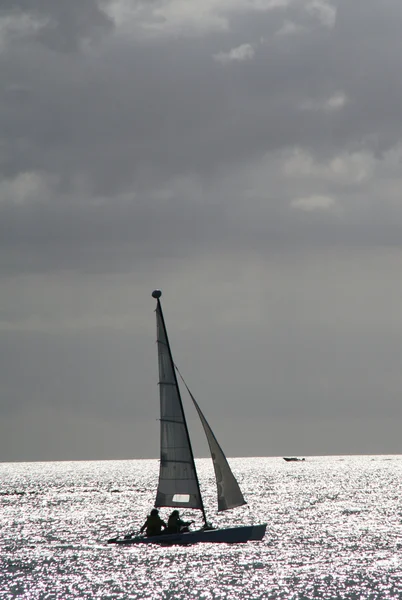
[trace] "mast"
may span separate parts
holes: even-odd
[[[206,515],[201,493],[198,476],[195,466],[194,456],[190,438],[186,419],[183,407],[180,391],[178,384],[177,378],[168,336],[160,299],[162,293],[159,289],[152,292],[152,297],[157,300],[157,308],[159,311],[164,332],[165,335],[169,358],[171,365],[176,389],[182,413],[184,426],[191,457],[194,467],[195,478],[201,504],[201,509],[205,525],[207,524]]]

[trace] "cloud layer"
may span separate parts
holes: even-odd
[[[151,3],[123,0],[37,0],[3,1],[0,18],[0,276],[4,295],[0,319],[0,352],[4,355],[0,412],[16,428],[37,408],[52,407],[52,427],[62,429],[62,412],[97,420],[92,432],[102,430],[110,417],[110,396],[128,417],[130,390],[137,389],[136,414],[142,414],[141,398],[149,399],[143,417],[147,423],[154,415],[153,323],[148,296],[152,287],[164,284],[178,343],[190,351],[193,338],[199,341],[195,365],[188,359],[187,369],[202,390],[207,386],[207,407],[218,419],[230,409],[241,419],[244,395],[258,420],[283,419],[283,428],[297,417],[347,420],[350,414],[376,415],[378,399],[386,413],[397,417],[402,382],[396,360],[402,321],[398,306],[402,215],[400,163],[402,159],[402,85],[399,73],[402,4],[393,0],[384,5],[367,0],[364,9],[345,0],[210,0],[206,1],[158,0]],[[42,428],[40,423],[24,449],[7,454],[9,436],[5,430],[0,446],[9,457],[25,458]],[[326,452],[325,442],[318,447],[299,434],[300,452]],[[37,456],[59,456],[54,438],[37,450]],[[252,446],[250,453],[278,453],[290,450]],[[243,372],[244,382],[227,383],[234,371]],[[136,356],[137,372],[133,382],[129,366]],[[394,450],[393,441],[384,439],[384,451]],[[221,408],[215,404],[213,389],[218,389]],[[99,353],[99,344],[118,349]],[[99,452],[97,435],[88,433]],[[131,456],[129,444],[118,452]]]

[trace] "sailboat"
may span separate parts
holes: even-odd
[[[204,523],[203,527],[197,530],[178,533],[164,533],[150,537],[139,535],[132,537],[128,535],[121,538],[112,538],[108,543],[125,544],[149,543],[166,544],[190,544],[202,542],[215,543],[238,543],[263,539],[267,524],[238,526],[223,528],[214,528],[208,523],[199,484],[189,432],[185,416],[176,372],[177,368],[173,360],[161,304],[161,290],[153,290],[152,297],[157,300],[156,312],[160,402],[160,463],[159,480],[156,494],[155,507],[169,507],[195,509],[201,510]],[[244,505],[246,502],[224,454],[201,409],[182,378],[184,384],[193,402],[204,429],[208,442],[214,467],[218,496],[218,511],[223,511]]]

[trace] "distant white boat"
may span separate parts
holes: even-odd
[[[200,529],[183,533],[168,533],[149,537],[141,535],[112,538],[109,542],[122,545],[144,543],[171,544],[190,544],[202,542],[217,543],[238,543],[263,539],[266,529],[266,524],[214,529],[208,524],[202,498],[191,444],[178,383],[160,300],[161,294],[160,290],[156,290],[151,294],[157,301],[156,313],[159,374],[160,406],[160,471],[155,503],[155,507],[168,507],[197,509],[201,510],[205,526]],[[218,511],[223,511],[244,505],[246,502],[224,454],[216,438],[193,396],[186,386],[202,423],[208,442],[214,467],[218,496]]]

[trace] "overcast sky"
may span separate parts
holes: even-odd
[[[402,405],[402,4],[400,0],[191,0],[0,0],[0,461],[157,457],[159,452],[159,410],[153,289],[159,287],[175,359],[228,456],[401,453]],[[207,456],[207,445],[185,394],[197,456]]]

